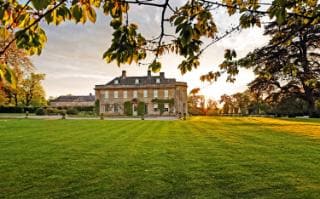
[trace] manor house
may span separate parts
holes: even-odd
[[[177,81],[173,78],[166,78],[165,73],[161,72],[159,76],[152,76],[149,70],[146,76],[127,76],[126,71],[122,71],[122,75],[115,78],[106,84],[102,85],[96,85],[95,90],[96,102],[99,106],[100,114],[109,115],[126,115],[130,116],[145,115],[170,115],[175,116],[182,115],[187,112],[187,83]]]

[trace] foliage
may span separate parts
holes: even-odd
[[[100,102],[97,98],[97,100],[95,100],[95,106],[94,107],[96,115],[99,115],[100,113]]]
[[[171,110],[174,104],[174,101],[173,97],[172,99],[160,99],[156,98],[151,100],[152,102],[153,103],[158,104],[158,108],[161,116],[165,111],[165,104],[169,104],[169,107]]]
[[[61,111],[62,110],[60,110],[56,108],[46,108],[45,110],[47,115],[59,115]]]
[[[10,44],[10,47],[2,57],[0,55],[0,64],[5,63],[9,66],[11,77],[15,80],[10,82],[0,81],[0,98],[2,102],[2,105],[11,106],[11,105],[18,106],[42,106],[46,105],[45,93],[40,81],[44,80],[44,75],[34,73],[34,67],[24,51],[17,48],[16,43]],[[7,37],[8,39],[12,38],[11,33],[0,31],[0,39],[3,43]]]
[[[211,116],[215,115],[218,115],[219,113],[218,103],[215,100],[209,99],[206,104],[206,108],[205,113],[206,111],[205,115]]]
[[[7,44],[0,48],[0,57],[7,52],[13,42],[26,53],[32,55],[41,53],[47,40],[46,33],[42,27],[44,22],[50,25],[59,25],[67,21],[73,21],[77,23],[96,22],[96,9],[100,9],[103,13],[111,18],[110,26],[114,29],[111,45],[102,56],[108,63],[114,61],[119,65],[124,64],[139,63],[147,58],[147,54],[154,55],[154,60],[149,67],[155,71],[159,71],[161,66],[158,58],[167,53],[174,53],[184,58],[178,66],[182,74],[200,66],[199,57],[208,47],[237,30],[253,27],[261,27],[261,19],[265,18],[269,21],[281,25],[285,24],[290,18],[301,24],[300,28],[293,30],[293,35],[319,23],[320,11],[317,1],[307,1],[303,0],[293,1],[273,0],[269,3],[257,1],[237,1],[225,0],[221,2],[202,0],[188,0],[179,5],[167,0],[160,2],[156,0],[141,1],[115,0],[102,1],[98,0],[48,0],[8,1],[0,0],[0,17],[1,31],[10,33],[13,37],[5,38]],[[147,39],[138,31],[138,25],[128,21],[132,5],[143,6],[149,8],[158,8],[160,12],[160,32],[158,36]],[[218,29],[212,14],[217,8],[221,8],[231,15],[240,15],[238,25],[224,32],[224,34],[218,35]],[[9,67],[6,63],[0,62],[0,71],[1,82],[5,79],[11,81]],[[238,70],[233,66],[231,70],[227,69],[233,76]],[[209,74],[213,79],[221,75],[213,72]],[[288,38],[278,44],[284,44],[292,38]],[[234,81],[231,76],[229,81]],[[172,34],[169,30],[173,30]]]
[[[128,116],[132,116],[133,115],[132,102],[131,101],[128,101],[124,102],[124,114]]]
[[[71,107],[67,109],[66,112],[68,115],[76,115],[80,112],[75,108]]]
[[[188,113],[191,115],[204,115],[206,114],[205,101],[205,97],[202,95],[197,95],[197,93],[201,90],[196,89],[192,89],[189,96],[188,97]]]
[[[44,80],[45,75],[43,74],[39,74],[31,73],[29,77],[28,77],[22,81],[21,86],[19,86],[20,90],[20,94],[22,99],[22,104],[26,105],[24,106],[29,106],[33,104],[38,105],[44,105],[46,102],[45,97],[45,93],[43,88],[41,84],[41,81]]]
[[[293,95],[308,103],[308,109],[309,115],[315,112],[315,102],[319,97],[320,91],[319,50],[320,24],[319,26],[320,10],[317,1],[298,1],[291,3],[284,1],[274,0],[268,11],[271,18],[275,17],[277,19],[268,23],[265,27],[265,35],[270,37],[269,43],[263,47],[256,49],[248,54],[243,58],[236,60],[236,54],[234,50],[226,50],[225,55],[225,60],[219,65],[221,70],[216,73],[228,73],[227,81],[235,82],[235,77],[239,72],[238,67],[242,67],[252,69],[256,75],[256,79],[248,85],[252,91],[260,92],[261,94],[273,99],[275,101],[279,101],[283,98],[287,98]],[[207,75],[202,76],[201,80],[210,80],[217,78],[213,75]],[[291,10],[295,15],[287,13]]]
[[[43,108],[38,108],[35,112],[36,115],[46,115],[47,113],[45,109]]]
[[[165,107],[164,103],[158,103],[158,108],[161,116],[162,114],[163,116],[163,114],[165,111]]]
[[[194,88],[188,93],[191,95],[195,95],[199,93],[200,92],[200,88]]]
[[[137,114],[140,116],[146,115],[145,114],[146,112],[145,107],[145,103],[140,101],[138,104],[137,110]]]
[[[152,99],[151,102],[154,103],[158,103],[159,105],[159,103],[163,104],[167,103],[170,105],[168,106],[173,106],[174,104],[174,99],[173,98],[169,99],[162,99],[154,98],[156,99]]]
[[[234,110],[233,111],[234,106],[233,104],[232,97],[228,95],[225,94],[220,97],[220,101],[218,102],[223,103],[223,109],[222,107],[223,114],[232,114]]]
[[[30,113],[35,113],[35,111],[40,107],[24,107],[8,106],[0,106],[0,113],[25,113],[27,111]]]

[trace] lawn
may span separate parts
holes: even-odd
[[[287,119],[215,117],[211,118],[196,117],[185,121],[137,121],[63,120],[0,119],[0,198],[320,198],[320,120]]]

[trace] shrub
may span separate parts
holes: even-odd
[[[124,101],[124,113],[128,116],[132,116],[133,115],[132,104],[130,101],[126,101],[125,103]]]
[[[139,102],[138,104],[137,111],[139,116],[141,116],[145,114],[145,103],[143,102]]]
[[[96,99],[95,104],[94,110],[97,115],[99,115],[100,111],[100,102],[101,101],[97,100]]]
[[[27,111],[30,113],[35,113],[35,111],[40,107],[22,107],[6,106],[0,106],[0,113],[25,113]]]
[[[68,108],[66,112],[68,115],[76,115],[80,112],[75,108]]]
[[[320,112],[314,111],[316,112],[312,112],[309,116],[311,118],[320,118]]]
[[[46,115],[46,110],[43,108],[38,108],[35,112],[36,115]]]
[[[46,111],[48,115],[58,115],[61,111],[59,109],[53,108],[47,108]]]

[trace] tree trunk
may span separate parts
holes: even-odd
[[[312,91],[313,90],[307,87],[304,87],[305,91],[305,94],[306,100],[308,104],[308,112],[309,116],[313,116],[311,115],[315,114],[316,111],[315,106],[315,101]]]
[[[18,97],[17,93],[14,93],[13,95],[15,106],[16,108],[18,105]]]
[[[309,116],[313,116],[311,115],[315,114],[315,100],[313,92],[314,90],[313,88],[306,84],[307,81],[312,79],[312,75],[310,71],[308,57],[308,53],[307,55],[308,48],[306,42],[307,39],[306,36],[301,33],[300,40],[300,60],[302,65],[303,71],[303,73],[300,78],[304,90],[305,98],[308,104],[308,112]]]

